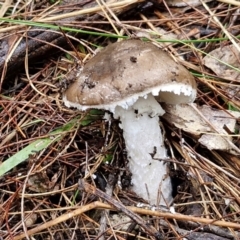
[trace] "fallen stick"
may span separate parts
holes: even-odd
[[[198,217],[190,216],[185,215],[176,213],[174,214],[168,212],[164,212],[156,211],[134,207],[130,206],[126,207],[114,199],[117,203],[117,207],[113,205],[111,196],[111,205],[97,201],[91,203],[84,206],[82,206],[55,219],[47,222],[34,228],[27,231],[28,237],[34,234],[65,221],[89,211],[93,209],[107,209],[112,211],[121,210],[122,212],[122,206],[124,206],[125,212],[132,214],[134,213],[137,214],[148,215],[153,216],[184,221],[190,221],[200,223],[205,225],[209,225],[209,224],[217,226],[233,228],[234,229],[240,229],[240,224],[232,222],[228,222],[221,220],[217,220]],[[100,195],[107,201],[105,198],[106,196],[102,194],[103,192],[95,188],[89,184],[85,182],[80,182],[81,186],[80,186],[84,191],[86,190],[90,193],[96,195],[100,193],[99,197],[101,198]],[[18,240],[22,239],[26,237],[25,232],[12,238],[14,240]],[[151,234],[159,233],[152,226],[151,230]],[[140,222],[142,227],[143,227],[145,223],[142,218]],[[141,218],[138,215],[135,215],[137,219]],[[6,240],[10,240],[8,237]]]

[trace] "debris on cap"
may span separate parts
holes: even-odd
[[[196,96],[196,84],[194,78],[183,66],[179,64],[167,53],[156,46],[149,42],[144,42],[140,40],[132,39],[111,44],[101,51],[95,56],[87,62],[78,78],[66,91],[63,97],[64,102],[67,107],[75,107],[81,110],[85,110],[89,108],[105,109],[114,112],[115,106],[120,106],[126,109],[137,101],[138,97],[143,97],[150,93],[157,97],[158,100],[173,104],[178,103],[192,102]]]

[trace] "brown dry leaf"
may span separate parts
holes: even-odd
[[[47,175],[46,171],[39,171],[40,172],[36,173],[35,174],[30,176],[28,180],[28,186],[32,191],[40,193],[46,192],[50,190],[58,190],[59,188],[58,184],[57,186],[57,181],[61,172],[61,171],[54,174],[52,178],[50,180],[49,177]]]
[[[200,0],[183,0],[185,1],[181,0],[166,0],[166,2],[167,2],[169,6],[181,7],[190,6],[188,5],[193,6],[197,6],[202,4]],[[203,2],[209,2],[212,0],[206,0]]]
[[[240,118],[240,113],[232,111],[226,110],[227,111],[219,110],[215,110],[208,106],[204,105],[200,107],[195,104],[189,105],[191,104],[179,105],[174,105],[166,104],[164,108],[166,112],[163,117],[169,122],[173,124],[178,128],[195,135],[199,142],[210,150],[214,149],[219,150],[229,151],[234,154],[238,154],[232,148],[231,144],[232,139],[224,129],[225,126],[230,132],[234,133],[236,124],[236,118]],[[197,108],[198,112],[195,110]]]
[[[36,213],[32,213],[25,219],[25,223],[26,227],[31,227],[36,223],[38,215]]]
[[[218,48],[209,53],[209,55],[205,56],[203,60],[205,66],[206,66],[214,72],[217,76],[228,79],[231,81],[240,82],[240,54],[236,48],[236,47],[232,45],[228,45],[220,48]],[[226,84],[221,87],[225,90],[225,91],[227,95],[230,99],[234,99],[235,101],[239,101],[240,97],[240,92],[239,94],[240,89],[237,85]]]
[[[240,54],[236,48],[232,45],[228,45],[220,48],[218,48],[209,53],[209,55],[205,56],[203,60],[204,61],[204,65],[211,69],[217,76],[228,79],[236,81],[240,81]],[[229,67],[231,66],[235,68],[233,68]]]
[[[37,173],[29,177],[28,181],[28,185],[29,189],[30,189],[35,192],[41,193],[46,192],[50,189],[48,187],[49,180],[47,176],[45,171],[43,171],[38,173]]]
[[[127,231],[132,222],[132,220],[126,215],[122,213],[118,213],[120,214],[114,214],[109,216],[109,221],[111,222],[111,226],[116,229],[123,231]]]

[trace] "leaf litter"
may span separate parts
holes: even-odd
[[[174,125],[178,128],[192,134],[198,141],[200,143],[204,146],[210,150],[220,150],[232,153],[232,154],[239,155],[239,150],[234,146],[232,149],[232,136],[238,137],[235,133],[239,129],[239,125],[237,124],[237,120],[240,116],[239,112],[228,110],[220,110],[214,109],[206,105],[198,106],[194,104],[184,105],[165,105],[166,114],[162,117],[169,122]]]
[[[219,47],[215,49],[203,58],[204,64],[206,66],[210,69],[220,78],[224,79],[226,83],[227,84],[222,83],[222,88],[230,99],[233,99],[239,102],[240,96],[240,92],[239,94],[240,88],[239,89],[240,75],[240,54],[238,50],[233,44],[228,45]],[[238,44],[239,46],[240,48],[240,44]]]
[[[216,14],[231,35],[238,37],[239,22],[237,18],[238,10],[235,6],[219,1],[208,1],[209,10],[201,1],[187,2],[182,9],[168,5],[169,1],[163,1],[157,4],[151,2],[134,0],[111,3],[106,7],[104,1],[84,1],[84,7],[72,4],[60,6],[47,3],[35,5],[31,0],[26,6],[20,0],[15,4],[13,20],[20,19],[34,10],[39,13],[35,19],[42,15],[40,23],[56,21],[62,26],[69,26],[98,32],[98,36],[84,35],[79,38],[68,33],[66,34],[80,50],[80,55],[62,46],[60,55],[47,57],[32,64],[25,64],[25,69],[10,80],[2,78],[0,118],[1,118],[0,133],[0,161],[8,166],[7,171],[0,167],[2,175],[0,182],[1,202],[0,237],[4,239],[21,239],[25,238],[50,239],[105,239],[113,237],[119,239],[152,239],[157,236],[146,230],[148,226],[154,227],[163,239],[201,239],[212,238],[239,239],[239,213],[240,209],[239,186],[240,163],[237,151],[239,147],[238,126],[239,110],[237,74],[238,62],[233,56],[238,56],[234,49],[227,50],[227,46],[231,47],[231,43],[218,23],[211,20],[211,13]],[[165,163],[169,165],[171,177],[177,182],[173,206],[165,209],[136,203],[143,201],[136,194],[130,191],[131,175],[127,168],[127,159],[121,132],[115,120],[109,123],[104,120],[103,113],[95,112],[82,113],[64,108],[61,101],[62,90],[74,79],[73,72],[94,55],[97,46],[105,46],[115,41],[116,34],[125,37],[148,31],[156,32],[157,28],[162,29],[159,35],[144,36],[156,43],[162,40],[166,43],[163,48],[195,75],[198,82],[198,97],[194,106],[178,106],[178,111],[166,106],[167,113],[163,129],[171,158]],[[101,194],[107,185],[112,187],[110,203],[103,203],[107,195],[97,195],[79,189],[78,182],[82,178]],[[2,37],[6,38],[13,24],[19,38],[24,34],[22,26],[12,23],[3,22],[1,26]],[[204,57],[207,53],[228,65],[217,62],[212,70]],[[140,226],[125,214],[123,228],[118,227],[123,224],[120,219],[116,219],[127,207],[129,215],[139,220]],[[215,49],[221,49],[229,59],[210,53]],[[79,13],[85,11],[80,20],[75,22],[71,18]],[[14,49],[20,43],[12,37],[11,44]],[[12,9],[7,6],[4,12],[6,18]],[[120,208],[112,207],[115,201],[122,203]],[[102,213],[106,214],[106,220],[101,222]],[[161,38],[161,34],[165,34],[171,40]],[[109,174],[116,177],[109,183]],[[50,135],[55,131],[59,131],[55,137]],[[186,116],[182,114],[183,108]],[[14,161],[8,160],[16,157]]]

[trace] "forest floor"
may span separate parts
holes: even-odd
[[[83,239],[199,239],[240,239],[240,160],[239,137],[240,97],[239,93],[240,51],[239,39],[240,35],[240,1],[181,1],[133,0],[105,1],[101,0],[67,1],[23,1],[0,1],[0,74],[0,239],[8,240],[27,239]],[[131,190],[131,174],[128,169],[128,160],[121,129],[117,120],[106,121],[104,117],[105,111],[92,109],[84,112],[65,107],[62,100],[62,95],[70,83],[74,81],[82,68],[100,49],[112,43],[130,38],[137,38],[150,41],[167,52],[178,62],[187,68],[197,81],[197,97],[194,104],[179,106],[178,112],[165,105],[166,114],[162,119],[162,128],[165,133],[165,144],[168,150],[169,159],[166,163],[173,181],[173,201],[165,207],[149,206],[147,201],[142,199]]]

